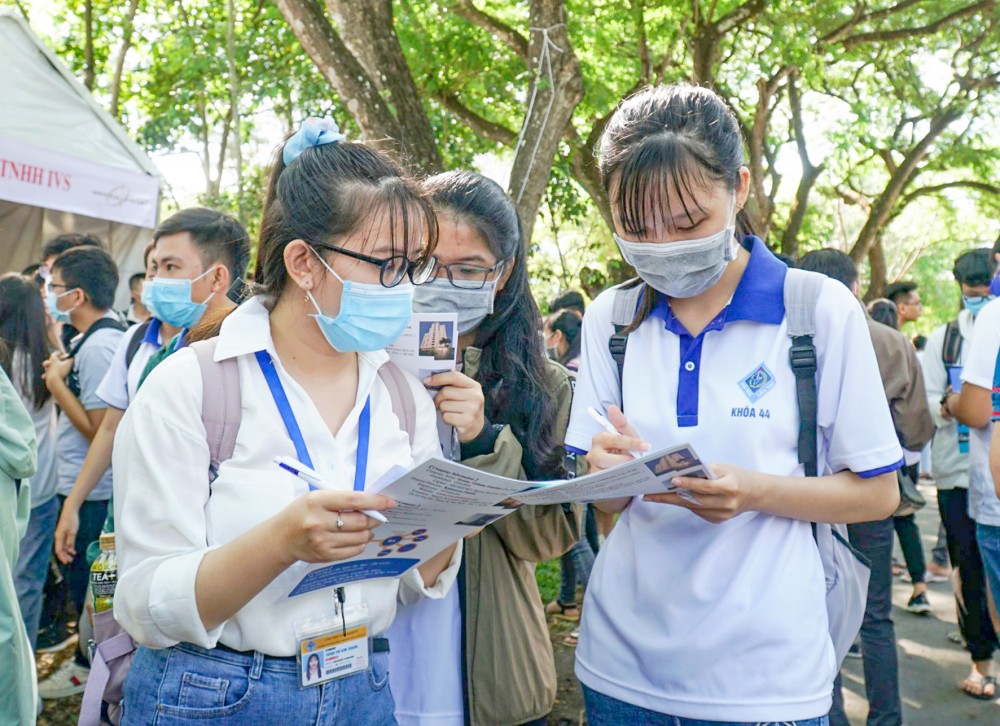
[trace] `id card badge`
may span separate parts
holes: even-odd
[[[295,629],[301,688],[310,687],[368,670],[372,643],[370,621],[367,605],[337,605],[335,612],[323,616],[315,617],[297,623]]]

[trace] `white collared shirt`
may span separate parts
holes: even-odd
[[[750,511],[721,524],[711,524],[683,508],[633,499],[597,557],[587,590],[575,671],[582,682],[599,692],[645,708],[682,717],[718,721],[791,721],[820,717],[829,711],[836,664],[828,629],[823,570],[808,522]],[[603,410],[624,400],[624,414],[653,450],[689,442],[707,463],[723,463],[782,476],[803,476],[797,453],[799,419],[783,298],[785,267],[756,239],[751,258],[729,306],[698,336],[689,336],[662,298],[648,319],[629,335],[622,390],[609,348],[614,291],[603,292],[588,308],[583,325],[583,352],[566,440],[568,446],[587,451],[600,428],[586,413],[588,405]],[[816,307],[818,457],[820,473],[849,470],[868,478],[898,468],[902,454],[894,431],[862,307],[841,282],[825,280]]]
[[[256,650],[276,657],[296,654],[294,622],[333,610],[332,588],[288,599],[286,594],[303,575],[301,563],[284,572],[225,623],[207,632],[199,616],[195,598],[195,578],[203,556],[210,549],[224,545],[273,516],[309,490],[305,483],[273,465],[273,457],[296,453],[253,353],[261,349],[270,352],[316,469],[333,486],[348,491],[353,488],[359,417],[367,396],[371,397],[371,435],[367,482],[374,482],[395,464],[411,467],[440,454],[434,405],[421,383],[408,376],[417,408],[417,427],[413,448],[392,410],[390,396],[376,372],[389,358],[384,351],[359,354],[359,382],[355,405],[335,438],[307,394],[283,368],[271,340],[268,309],[255,297],[233,312],[222,325],[215,360],[237,358],[242,396],[242,418],[232,459],[223,462],[210,490],[208,479],[209,451],[201,415],[202,378],[194,352],[180,349],[151,373],[120,425],[114,446],[114,466],[118,483],[114,499],[119,571],[114,617],[138,642],[157,649],[185,641],[209,648],[219,643],[240,651]],[[395,615],[397,597],[406,603],[422,596],[440,598],[450,589],[457,575],[461,546],[433,589],[425,588],[415,568],[400,579],[363,582],[346,587],[346,604],[367,603],[375,635],[385,631]]]

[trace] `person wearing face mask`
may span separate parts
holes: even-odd
[[[817,476],[806,476],[798,455],[800,422],[783,285],[790,272],[752,232],[744,207],[751,185],[738,122],[724,100],[707,88],[678,85],[647,88],[623,101],[610,120],[600,143],[600,168],[613,213],[616,243],[640,279],[599,295],[584,318],[583,349],[566,443],[600,471],[632,460],[632,454],[689,442],[713,469],[716,479],[674,478],[695,500],[672,493],[597,503],[599,509],[623,513],[598,556],[585,598],[576,663],[590,724],[650,723],[657,724],[776,722],[826,725],[838,663],[827,617],[825,576],[810,522],[848,523],[888,517],[899,503],[895,473],[903,456],[890,418],[862,308],[841,283],[796,272],[815,286]],[[631,323],[618,332],[614,324],[619,300],[636,300]],[[605,432],[587,413],[588,406],[604,412],[618,433]],[[625,333],[627,349],[610,348]]]
[[[515,206],[500,186],[479,174],[458,170],[430,177],[422,184],[434,204],[440,227],[434,280],[414,290],[414,311],[457,313],[461,370],[434,375],[425,382],[435,393],[437,411],[457,432],[462,463],[492,473],[525,480],[561,479],[577,462],[566,460],[562,446],[572,393],[569,371],[548,359],[538,333],[543,324],[528,285],[525,242]],[[535,563],[563,555],[580,535],[580,506],[525,506],[468,538],[458,588],[444,601],[422,601],[403,610],[392,627],[391,686],[397,701],[396,717],[400,724],[506,724],[543,723],[554,702],[557,684],[553,652],[535,576]]]
[[[148,258],[149,278],[143,288],[143,297],[155,314],[149,321],[131,328],[119,344],[108,370],[98,387],[97,395],[108,407],[71,492],[64,503],[55,534],[55,554],[65,563],[76,555],[75,543],[79,525],[79,508],[111,464],[114,438],[123,415],[137,391],[143,371],[159,353],[173,352],[186,331],[209,310],[230,311],[236,307],[225,294],[234,280],[242,279],[249,259],[249,243],[245,229],[235,218],[213,210],[195,208],[180,211],[164,221],[154,233],[153,247]],[[111,509],[103,531],[114,532]]]
[[[309,118],[281,147],[268,187],[258,249],[258,293],[226,318],[216,339],[182,348],[154,369],[122,420],[114,451],[114,471],[126,485],[115,490],[119,574],[114,603],[115,620],[140,644],[124,683],[123,724],[147,724],[164,717],[179,723],[212,717],[233,724],[306,723],[392,724],[393,703],[386,670],[388,643],[384,636],[400,602],[445,595],[457,575],[461,546],[449,548],[401,578],[363,581],[288,598],[288,591],[304,576],[304,563],[339,561],[363,552],[378,522],[359,510],[391,510],[393,501],[365,490],[395,465],[409,468],[440,454],[433,404],[420,383],[411,377],[401,381],[414,401],[416,426],[405,432],[379,370],[389,362],[383,348],[401,334],[411,315],[413,285],[424,281],[432,269],[436,224],[428,201],[394,161],[366,145],[346,142],[332,121]],[[324,673],[322,682],[303,683],[301,622],[322,617],[337,624],[331,635],[341,635],[339,607],[368,607],[369,667]],[[241,397],[240,418],[230,459],[213,463],[202,415],[202,372],[212,365],[235,365]],[[310,491],[306,483],[274,466],[275,456],[291,456],[319,472],[331,488]]]
[[[49,280],[45,284],[45,305],[53,321],[69,324],[80,333],[71,340],[67,355],[53,353],[45,364],[45,383],[59,411],[56,428],[57,493],[61,508],[70,494],[90,446],[107,411],[107,406],[97,394],[99,384],[109,368],[116,349],[124,333],[124,327],[111,307],[118,282],[118,271],[110,255],[97,246],[71,247],[52,260]],[[106,516],[112,488],[112,472],[106,468],[98,474],[98,484],[79,506],[79,525],[75,543],[77,554],[64,563],[70,598],[78,614],[83,612],[89,571],[83,550],[90,541],[97,538]],[[41,698],[57,698],[82,689],[79,681],[86,681],[87,663],[78,651],[63,667],[39,685]]]
[[[549,316],[546,320],[543,334],[547,351],[550,358],[557,361],[563,365],[575,376],[578,370],[581,345],[580,332],[582,325],[582,317],[574,311],[564,310]]]
[[[989,612],[986,582],[982,559],[976,539],[976,525],[969,513],[969,427],[942,411],[941,398],[958,383],[967,354],[975,320],[983,308],[994,296],[990,289],[993,267],[990,248],[978,248],[963,253],[956,258],[953,273],[961,293],[961,308],[956,319],[935,329],[929,336],[922,363],[929,405],[936,427],[932,448],[933,476],[938,489],[937,502],[952,563],[959,571],[959,584],[956,599],[960,631],[972,661],[972,670],[961,686],[964,692],[974,697],[995,697],[996,685],[988,686],[985,680],[993,675],[993,655],[998,647],[998,640]]]

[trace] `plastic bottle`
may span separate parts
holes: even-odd
[[[115,548],[115,538],[113,533],[102,533],[99,540],[101,553],[97,560],[92,564],[90,577],[92,591],[94,599],[94,613],[112,609],[115,588],[117,583],[117,560]]]

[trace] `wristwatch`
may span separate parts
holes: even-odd
[[[940,400],[940,405],[942,409],[950,415],[953,415],[948,406],[947,402],[950,396],[958,393],[950,390],[945,392],[942,396]]]

